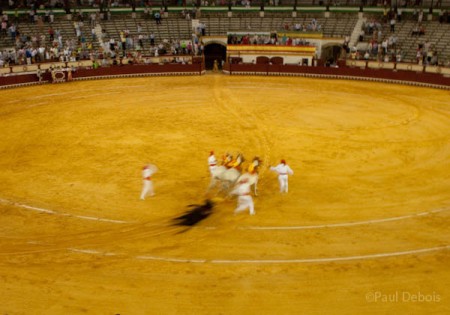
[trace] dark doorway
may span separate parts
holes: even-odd
[[[226,60],[226,46],[220,44],[214,43],[210,44],[206,44],[204,52],[205,60],[205,66],[207,70],[213,70],[214,60],[218,60],[219,69],[221,69],[222,60]]]
[[[338,61],[340,57],[342,52],[342,47],[338,45],[330,45],[332,46],[327,46],[322,48],[322,54],[321,59],[326,63],[333,63]]]

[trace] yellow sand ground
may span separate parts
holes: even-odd
[[[0,91],[0,314],[419,314],[450,314],[450,308],[450,162],[450,92],[441,90],[375,83],[294,78],[239,77],[207,74],[201,77],[171,77],[104,80],[24,88]],[[209,178],[206,159],[212,149],[218,157],[227,152],[241,152],[249,159],[256,155],[263,159],[255,217],[245,213],[233,216],[236,199],[219,199],[211,216],[190,229],[173,226],[172,219],[186,211],[189,204],[202,202],[207,198],[222,196],[216,189],[206,194]],[[284,195],[279,194],[276,176],[267,166],[277,164],[281,158],[285,158],[296,174],[290,178],[290,192]],[[156,197],[139,200],[142,166],[149,161],[160,169],[154,177]]]

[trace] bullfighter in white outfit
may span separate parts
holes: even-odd
[[[216,158],[214,154],[214,151],[211,151],[209,156],[208,159],[208,165],[211,175],[212,177],[214,172],[214,171],[217,167],[217,162]]]
[[[231,193],[238,196],[238,202],[237,207],[234,212],[234,214],[236,214],[243,211],[249,207],[249,211],[250,215],[255,215],[254,205],[252,197],[250,193],[250,184],[248,179],[241,179]]]
[[[278,173],[278,177],[280,188],[280,192],[283,193],[283,192],[287,193],[288,191],[288,175],[293,175],[293,170],[287,165],[285,159],[281,160],[281,163],[274,167],[272,166],[271,165],[270,170]]]
[[[154,192],[152,179],[151,177],[153,174],[157,172],[157,167],[151,164],[148,164],[143,167],[142,173],[143,181],[143,185],[141,194],[140,198],[141,200],[145,200],[146,195],[154,196]]]

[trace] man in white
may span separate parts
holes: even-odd
[[[217,167],[217,162],[216,158],[214,154],[214,151],[210,151],[210,154],[208,158],[208,166],[212,177],[214,171]]]
[[[250,215],[255,215],[253,199],[250,193],[250,184],[248,179],[243,179],[238,182],[238,183],[234,189],[232,190],[231,194],[239,196],[238,197],[238,202],[237,207],[234,211],[234,214],[236,214],[243,211],[249,207],[249,211]]]
[[[281,193],[286,192],[287,194],[288,190],[288,175],[293,175],[293,170],[287,165],[285,160],[283,159],[280,164],[274,167],[272,166],[271,165],[270,170],[278,173],[278,178],[280,186],[280,191]]]
[[[151,164],[148,164],[143,167],[142,173],[143,181],[143,186],[140,198],[141,200],[145,200],[145,197],[149,194],[150,196],[154,196],[153,183],[151,177],[153,174],[157,172],[157,167]]]

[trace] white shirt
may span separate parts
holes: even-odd
[[[239,185],[232,191],[232,194],[240,196],[243,196],[250,195],[250,184],[246,183],[243,183]]]
[[[208,162],[209,166],[215,166],[217,163],[217,161],[214,155],[210,155],[208,158]]]
[[[155,171],[148,167],[144,169],[143,168],[142,175],[143,179],[147,179],[151,177],[155,172]]]
[[[292,169],[286,164],[281,163],[275,167],[270,167],[270,170],[277,172],[280,175],[293,175],[294,171],[293,173]]]

